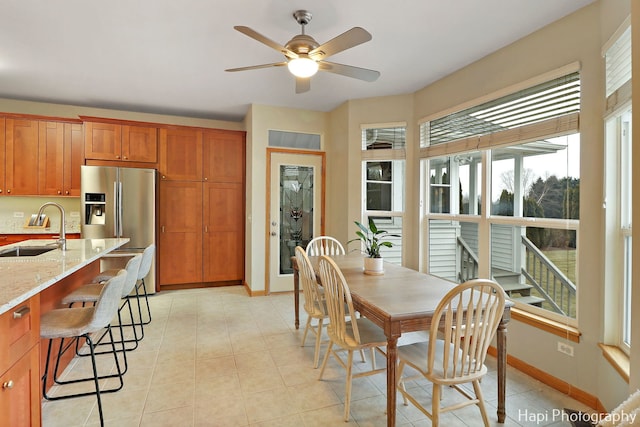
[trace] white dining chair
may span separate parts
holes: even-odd
[[[504,311],[505,295],[503,288],[493,280],[473,279],[457,286],[445,295],[436,308],[431,322],[430,337],[428,341],[398,347],[398,358],[399,362],[397,376],[398,380],[397,389],[402,394],[405,406],[410,401],[430,419],[434,427],[439,425],[441,413],[455,410],[474,404],[479,407],[484,425],[490,426],[479,381],[488,372],[485,363],[488,348],[496,332]],[[415,389],[406,389],[405,382],[416,378],[425,378],[434,384],[431,399],[431,411],[427,410],[412,393]],[[442,386],[454,389],[467,399],[441,408]],[[403,377],[403,371],[407,365],[419,372],[415,375]],[[472,383],[475,396],[458,385]]]
[[[337,255],[345,255],[345,250],[342,244],[336,239],[332,237],[328,236],[319,236],[314,238],[307,244],[306,251],[308,256],[317,256],[326,255],[330,256]]]

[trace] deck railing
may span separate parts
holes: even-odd
[[[569,317],[575,317],[576,313],[575,309],[576,305],[576,285],[560,270],[526,237],[522,235],[522,242],[526,251],[525,256],[526,260],[525,265],[522,269],[522,273],[530,284],[537,290],[541,297],[545,299],[546,305],[543,302],[543,307]]]

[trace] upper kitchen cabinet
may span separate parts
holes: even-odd
[[[134,162],[157,163],[157,135],[158,131],[156,127],[149,126],[107,122],[97,122],[85,121],[84,125],[85,137],[85,155],[86,159],[100,160]]]
[[[202,181],[203,177],[203,131],[200,129],[188,128],[164,128],[160,130],[160,150],[159,169],[161,180],[186,181]]]
[[[203,171],[204,181],[213,182],[240,183],[244,183],[245,161],[245,133],[239,131],[217,130],[206,130],[204,134],[204,142]]]
[[[6,171],[5,164],[5,117],[0,117],[0,195],[5,194],[6,189],[5,184],[5,169]]]
[[[39,122],[34,120],[6,119],[5,140],[5,183],[6,189],[4,194],[11,195],[38,195],[38,162]]]
[[[66,196],[80,196],[80,167],[84,162],[84,151],[83,128],[81,124],[77,123],[45,122],[40,121],[39,126],[39,194],[43,195]]]

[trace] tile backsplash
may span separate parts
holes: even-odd
[[[26,234],[49,233],[58,233],[60,225],[60,212],[54,207],[47,207],[44,212],[50,219],[50,226],[44,229],[24,228],[24,224],[32,215],[37,213],[41,205],[49,201],[58,203],[65,209],[66,228],[65,229],[67,233],[80,233],[80,222],[81,218],[80,211],[81,205],[80,198],[70,197],[32,197],[10,196],[0,196],[0,234]]]

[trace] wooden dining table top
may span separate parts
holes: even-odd
[[[450,281],[393,264],[384,263],[384,275],[373,275],[365,274],[363,270],[363,257],[359,254],[349,254],[330,257],[336,262],[345,277],[353,299],[365,301],[383,311],[386,317],[396,320],[407,318],[415,319],[421,317],[430,318],[438,304],[449,290],[453,289],[457,284]],[[317,275],[320,257],[310,257],[311,262]]]

